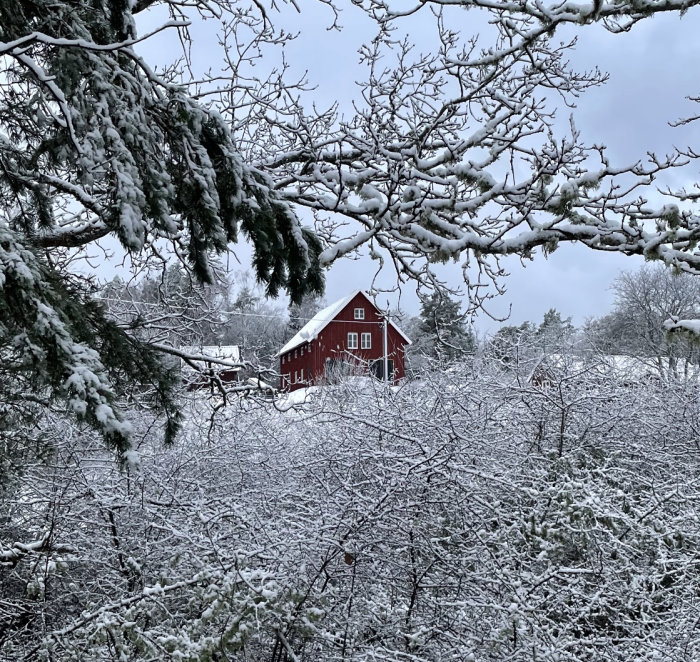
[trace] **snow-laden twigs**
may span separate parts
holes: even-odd
[[[31,632],[0,605],[0,616],[14,634],[0,644],[17,660],[35,648],[73,659],[122,653],[135,660],[207,655],[213,650],[260,659],[285,651],[299,660],[460,659],[467,645],[477,660],[590,659],[637,661],[654,649],[670,660],[696,655],[697,641],[687,636],[697,615],[697,448],[689,440],[697,431],[697,387],[691,380],[668,383],[630,378],[629,369],[576,355],[550,357],[547,377],[527,382],[538,353],[534,347],[506,367],[494,361],[458,365],[395,391],[361,380],[323,390],[297,410],[249,409],[245,415],[229,410],[205,436],[210,420],[203,401],[190,411],[183,442],[167,449],[154,442],[148,418],[133,421],[140,468],[120,475],[97,444],[59,443],[53,467],[36,465],[13,503],[13,522],[40,533],[50,512],[54,545],[70,540],[76,553],[46,547],[19,559],[11,572],[18,584],[5,584],[3,599],[15,605],[13,614],[44,613],[53,620],[46,629],[34,618]],[[41,601],[25,598],[25,586]]]
[[[50,46],[66,48],[77,48],[92,51],[116,51],[129,48],[156,35],[160,32],[173,28],[183,28],[189,26],[188,22],[167,21],[156,29],[145,34],[138,38],[124,40],[120,42],[109,44],[100,44],[84,39],[56,38],[40,32],[32,32],[9,42],[0,42],[0,56],[6,55],[20,54],[22,50],[34,43],[42,43]]]
[[[251,159],[270,173],[277,190],[288,200],[314,212],[325,247],[320,257],[324,264],[366,248],[379,259],[388,254],[401,279],[437,284],[432,263],[461,259],[476,308],[495,293],[484,286],[489,279],[500,289],[499,256],[516,255],[529,259],[537,248],[550,253],[562,242],[578,242],[600,251],[639,254],[694,273],[700,265],[696,244],[700,227],[695,212],[670,205],[654,208],[641,197],[664,171],[685,166],[692,159],[687,151],[660,158],[652,154],[632,165],[612,166],[602,148],[585,143],[573,121],[567,136],[555,118],[560,104],[573,107],[576,98],[607,79],[601,71],[575,72],[566,59],[575,42],[555,44],[548,35],[559,23],[609,20],[626,12],[633,23],[654,12],[681,9],[674,3],[653,3],[639,12],[623,3],[602,3],[599,8],[516,3],[517,7],[465,2],[443,3],[456,6],[481,6],[491,17],[493,47],[482,48],[483,39],[464,35],[454,27],[463,15],[446,10],[438,15],[436,47],[432,53],[418,54],[408,38],[401,40],[402,18],[383,3],[356,3],[372,10],[385,30],[360,50],[367,77],[357,85],[359,100],[352,116],[343,116],[336,107],[308,114],[303,90],[286,96],[279,81],[268,80],[258,94],[245,91],[251,105],[241,128],[256,138],[245,145]],[[468,275],[477,269],[481,277],[472,281]],[[430,4],[420,3],[408,15]]]

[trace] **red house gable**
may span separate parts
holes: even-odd
[[[314,384],[335,381],[345,374],[372,374],[383,379],[383,334],[384,318],[369,298],[360,290],[318,312],[278,353],[282,378],[281,388],[291,391]],[[405,375],[404,353],[406,345],[412,341],[390,320],[387,330],[387,353],[389,369],[389,377],[394,384]]]

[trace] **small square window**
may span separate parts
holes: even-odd
[[[371,333],[362,333],[361,336],[361,349],[371,349],[372,346],[371,341],[372,340]]]
[[[358,349],[358,333],[354,332],[347,333],[347,349]]]
[[[365,313],[364,308],[355,308],[354,311],[354,319],[357,320],[364,320],[365,318]]]

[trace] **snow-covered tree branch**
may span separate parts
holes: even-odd
[[[0,265],[0,310],[10,323],[1,329],[3,350],[12,356],[13,373],[46,388],[42,397],[64,401],[125,449],[126,430],[114,405],[113,378],[147,380],[160,406],[172,407],[172,374],[158,369],[147,336],[107,321],[87,282],[70,268],[72,258],[115,236],[134,264],[163,260],[164,249],[182,260],[197,280],[212,281],[211,255],[224,252],[242,234],[253,247],[253,271],[271,296],[285,291],[295,300],[323,288],[322,269],[341,257],[365,248],[379,261],[392,263],[400,278],[438,285],[434,262],[460,260],[476,306],[493,293],[481,286],[502,277],[499,257],[553,251],[560,242],[579,242],[596,250],[640,254],[692,272],[700,267],[696,243],[700,229],[690,193],[678,191],[678,204],[650,205],[645,192],[660,174],[696,158],[691,149],[614,165],[594,137],[580,136],[574,117],[565,131],[559,123],[562,109],[569,113],[577,97],[606,80],[601,70],[578,72],[567,61],[576,38],[562,28],[600,22],[613,31],[624,31],[659,12],[692,10],[696,2],[507,3],[435,0],[399,8],[383,0],[318,2],[328,12],[330,28],[341,30],[343,11],[360,12],[375,28],[360,49],[361,75],[353,108],[316,109],[313,103],[313,71],[294,77],[283,53],[294,36],[282,18],[285,9],[304,11],[297,2],[130,2],[119,0],[86,7],[57,3],[7,4],[0,8],[0,227],[3,255]],[[160,6],[170,15],[161,28],[179,33],[183,61],[157,71],[138,50],[159,28],[138,35],[136,17]],[[191,57],[194,19],[219,25],[223,62],[206,75],[196,72]],[[413,46],[405,28],[416,18],[435,20],[433,46],[425,51]],[[463,28],[463,8],[471,8],[483,21],[479,35]],[[306,228],[298,218],[304,208],[315,215],[315,228]]]
[[[265,108],[265,122],[274,121],[260,166],[273,172],[276,188],[288,199],[315,212],[325,247],[320,260],[325,264],[367,245],[374,256],[392,260],[401,277],[434,281],[430,265],[436,261],[463,259],[465,278],[496,279],[501,275],[497,257],[508,255],[531,256],[534,250],[553,251],[560,242],[580,242],[595,250],[643,255],[694,273],[700,265],[700,257],[695,248],[699,227],[696,213],[678,206],[689,196],[680,190],[666,205],[652,205],[647,200],[654,180],[666,170],[687,165],[693,154],[677,151],[663,157],[641,154],[638,163],[612,165],[596,136],[581,136],[572,117],[568,132],[561,131],[562,110],[568,113],[578,97],[607,78],[601,71],[576,72],[567,61],[576,39],[554,40],[558,25],[602,22],[611,30],[629,30],[637,22],[661,11],[687,11],[687,2],[564,4],[461,2],[422,2],[407,10],[382,1],[357,3],[373,13],[380,25],[379,35],[360,50],[366,74],[358,89],[354,116],[335,108],[308,117],[300,102],[275,116]],[[403,33],[405,23],[419,12],[423,21],[431,19],[429,7],[442,7],[435,13],[436,31],[432,53],[419,51]],[[456,9],[471,7],[484,19],[482,36],[462,29],[465,14]],[[478,305],[479,288],[472,291]]]
[[[139,43],[130,3],[125,0],[85,6],[66,3],[5,3],[0,9],[0,310],[4,324],[0,329],[0,355],[13,375],[23,376],[34,389],[47,389],[47,396],[67,400],[74,412],[95,424],[121,450],[126,449],[128,430],[114,406],[113,384],[117,375],[138,383],[155,384],[157,406],[173,407],[173,380],[146,342],[107,319],[84,279],[72,275],[69,256],[112,234],[135,259],[143,259],[151,250],[157,257],[168,242],[200,281],[211,282],[210,255],[223,252],[241,231],[254,245],[254,272],[271,296],[285,290],[295,299],[323,288],[317,256],[321,248],[313,233],[302,226],[287,203],[274,192],[268,176],[241,157],[230,128],[217,111],[198,102],[174,69],[158,75],[134,50]],[[186,30],[185,5],[173,3],[174,19],[162,28]],[[228,8],[223,4],[193,3],[192,8],[215,16]]]

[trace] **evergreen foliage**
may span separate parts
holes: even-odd
[[[544,351],[555,349],[559,345],[572,337],[575,332],[575,328],[571,322],[571,318],[562,318],[561,313],[552,307],[543,315],[543,320],[537,329],[535,336]]]
[[[70,253],[110,235],[116,236],[126,251],[137,254],[164,240],[172,242],[197,280],[209,284],[213,279],[210,254],[223,252],[241,231],[253,245],[255,275],[272,297],[284,290],[297,302],[306,291],[320,292],[324,286],[318,260],[321,244],[309,230],[302,228],[287,204],[274,193],[268,176],[243,162],[224,118],[199,104],[172,76],[158,76],[133,49],[136,32],[131,2],[124,0],[93,0],[86,2],[8,0],[0,4],[0,74],[5,82],[0,92],[0,358],[11,378],[2,383],[4,402],[23,396],[19,385],[51,403],[60,398],[77,415],[101,431],[110,444],[122,452],[128,447],[128,429],[115,404],[118,389],[141,383],[158,407],[174,412],[173,377],[141,338],[110,322],[103,306],[94,303],[87,281],[70,275]],[[176,430],[177,413],[169,418],[168,437]]]
[[[467,325],[459,302],[452,299],[446,294],[442,292],[435,292],[422,303],[417,330],[417,336],[414,340],[413,353],[419,352],[441,361],[450,361],[475,351],[476,344],[473,332]]]
[[[541,357],[568,349],[571,342],[575,338],[576,330],[570,318],[562,318],[561,313],[552,307],[544,314],[541,322],[538,326],[527,320],[519,325],[508,325],[502,326],[489,342],[489,354],[497,359],[505,366],[517,364],[519,360],[529,357],[537,356]]]
[[[535,332],[534,326],[531,322],[527,321],[518,326],[514,325],[508,325],[501,327],[491,340],[489,346],[489,350],[491,354],[504,365],[512,364],[517,361],[523,350],[527,351],[530,345]]]

